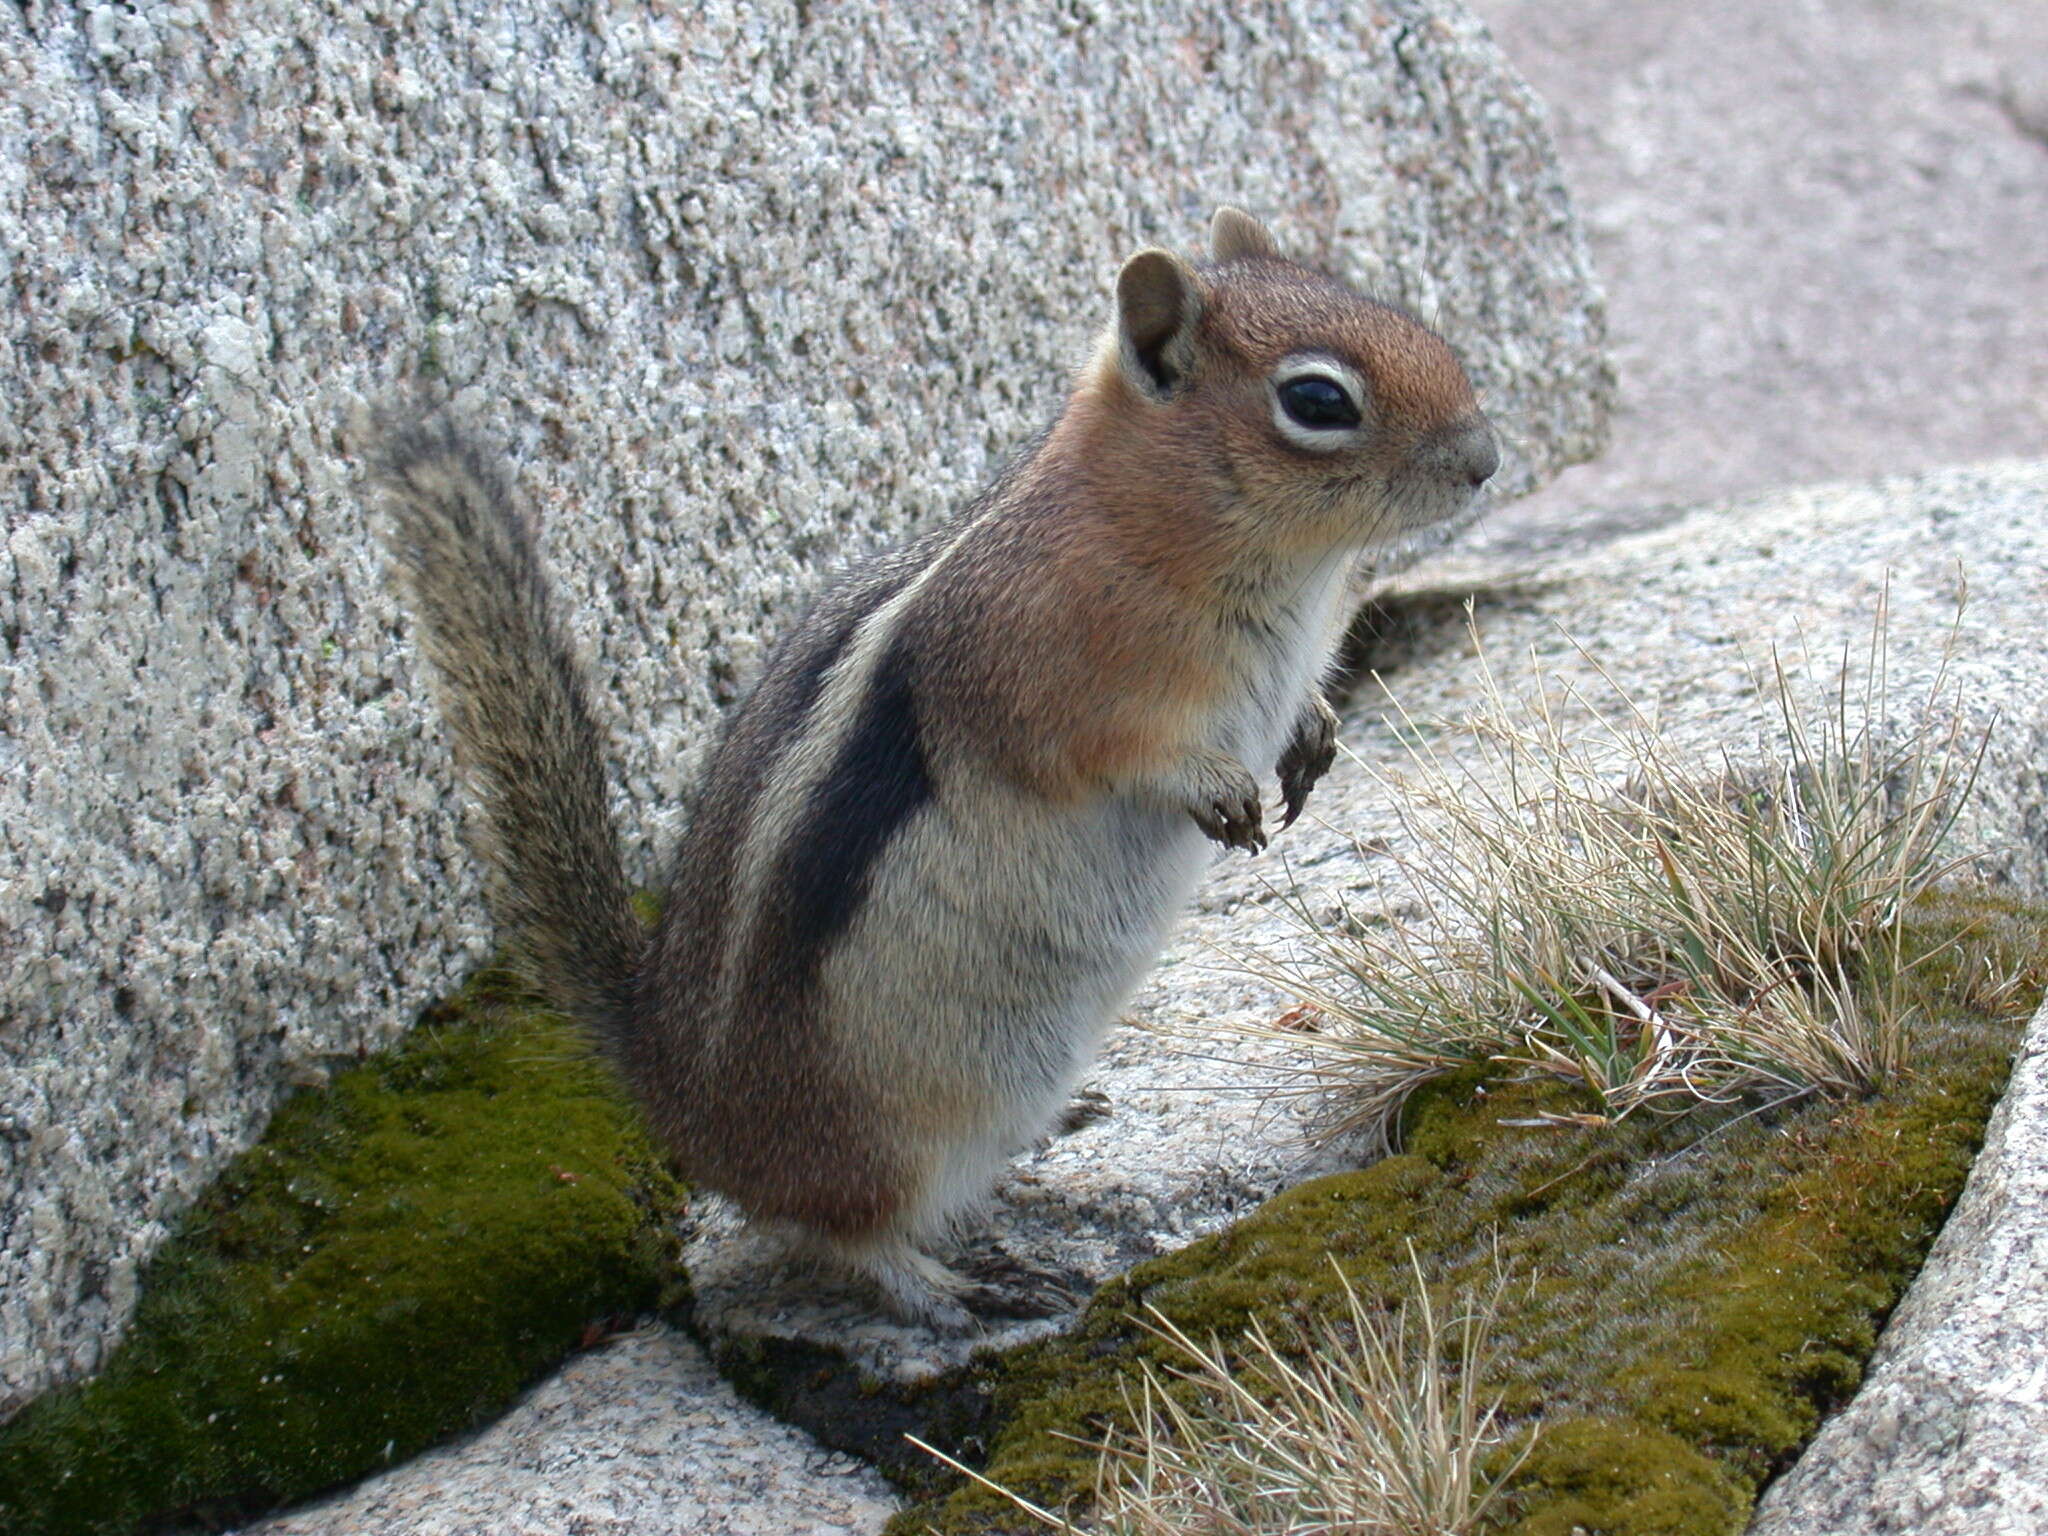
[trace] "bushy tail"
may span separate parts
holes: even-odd
[[[383,421],[374,474],[392,514],[386,538],[419,628],[419,646],[440,674],[442,706],[462,764],[475,781],[483,811],[495,916],[503,936],[544,995],[615,1049],[626,1044],[634,975],[648,939],[631,903],[605,787],[604,749],[541,562],[534,530],[500,465],[441,415],[418,422]]]

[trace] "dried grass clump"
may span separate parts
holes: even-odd
[[[1877,1089],[1902,1067],[1911,1024],[1898,979],[1927,957],[1904,952],[1902,917],[1916,898],[1958,865],[1942,849],[1976,774],[1985,741],[1959,725],[1943,667],[1906,728],[1893,727],[1881,615],[1857,686],[1846,658],[1826,699],[1803,703],[1775,651],[1757,686],[1771,700],[1772,726],[1742,757],[1684,754],[1603,670],[1600,699],[1540,670],[1525,690],[1509,691],[1481,652],[1482,706],[1452,751],[1395,706],[1408,764],[1385,781],[1402,820],[1398,871],[1417,917],[1314,921],[1300,895],[1288,898],[1308,940],[1301,958],[1240,960],[1325,1015],[1325,1031],[1284,1037],[1310,1054],[1293,1086],[1322,1099],[1321,1131],[1386,1139],[1409,1092],[1442,1072],[1481,1061],[1560,1076],[1585,1086],[1588,1123],[1753,1096],[1765,1104],[1817,1092],[1844,1096]]]
[[[1339,1321],[1322,1323],[1291,1347],[1278,1346],[1256,1322],[1232,1351],[1213,1338],[1204,1346],[1154,1309],[1144,1325],[1187,1363],[1159,1372],[1147,1362],[1124,1407],[1132,1428],[1102,1445],[1090,1530],[1106,1536],[1464,1536],[1474,1531],[1534,1445],[1526,1435],[1517,1454],[1493,1455],[1505,1438],[1495,1401],[1481,1397],[1500,1288],[1448,1319],[1432,1304],[1417,1267],[1414,1295],[1388,1314],[1369,1308],[1339,1271],[1346,1305]],[[930,1452],[1054,1530],[1076,1536],[1083,1529],[932,1450]]]

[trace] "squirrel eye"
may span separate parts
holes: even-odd
[[[1296,423],[1312,429],[1343,429],[1357,426],[1361,420],[1359,409],[1342,386],[1328,378],[1312,375],[1294,379],[1281,386],[1278,393],[1282,407]]]

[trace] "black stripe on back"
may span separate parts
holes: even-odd
[[[879,658],[857,718],[828,774],[814,789],[809,806],[782,853],[774,886],[777,914],[774,964],[802,990],[812,987],[828,953],[851,924],[868,892],[874,865],[897,830],[933,797],[921,744],[907,654],[899,641]]]
[[[674,855],[656,946],[639,987],[638,1012],[650,1040],[666,1029],[696,1039],[712,1016],[716,984],[731,937],[737,863],[763,791],[774,769],[801,736],[830,676],[862,622],[915,574],[908,564],[877,562],[851,573],[829,589],[773,650],[752,690],[728,716]],[[746,995],[751,1004],[766,1006],[783,995],[787,977],[778,965],[764,966],[750,959]],[[760,922],[770,936],[785,932],[784,908],[770,888]]]
[[[856,569],[823,595],[793,632],[773,650],[753,695],[738,708],[732,735],[746,738],[734,764],[747,778],[749,803],[791,745],[805,731],[813,707],[859,626],[898,593],[916,571],[903,561],[882,560]],[[722,765],[713,769],[711,779],[723,778]]]
[[[747,706],[746,727],[759,744],[747,760],[757,785],[766,780],[774,765],[801,732],[833,668],[837,664],[868,609],[851,607],[835,616],[820,645],[810,636],[811,650],[800,653],[792,649],[792,659],[787,669],[767,680]]]

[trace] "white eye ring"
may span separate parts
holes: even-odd
[[[1296,446],[1316,452],[1330,452],[1356,446],[1365,432],[1368,395],[1364,382],[1352,368],[1325,354],[1308,354],[1287,359],[1271,376],[1273,422],[1276,430]],[[1289,408],[1289,387],[1313,381],[1326,386],[1316,404],[1334,409],[1334,419],[1324,422],[1306,420]],[[1341,402],[1329,393],[1331,389],[1341,393]]]

